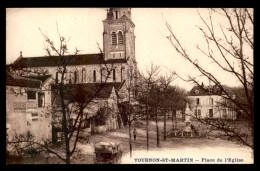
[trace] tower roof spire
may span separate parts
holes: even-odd
[[[129,8],[111,8],[107,9],[107,19],[110,20],[125,19],[126,19],[126,18],[131,20],[131,9]],[[123,17],[124,16],[126,17]]]

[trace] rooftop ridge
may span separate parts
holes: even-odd
[[[90,53],[88,54],[74,54],[64,55],[64,57],[75,56],[79,56],[94,55],[100,55],[103,53]],[[24,56],[21,58],[39,58],[54,57],[61,57],[56,55],[50,56],[46,56],[48,55],[44,56],[34,56],[28,57]],[[20,58],[20,57],[16,60],[18,61]]]

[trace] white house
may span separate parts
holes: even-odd
[[[195,117],[204,118],[219,118],[230,119],[235,120],[236,118],[237,113],[232,107],[229,103],[228,101],[220,90],[217,86],[205,86],[201,85],[203,86],[194,86],[189,93],[188,96],[189,101],[192,112]],[[227,86],[222,86],[225,87]]]

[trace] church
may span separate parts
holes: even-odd
[[[64,60],[68,61],[66,68],[66,72],[64,76],[63,84],[74,85],[74,89],[78,85],[82,85],[85,89],[98,87],[103,83],[105,83],[105,90],[99,93],[95,99],[95,100],[112,106],[113,112],[114,114],[118,113],[117,101],[123,102],[127,100],[127,98],[125,94],[127,85],[129,82],[129,74],[130,70],[136,73],[138,72],[136,59],[135,58],[135,36],[134,32],[135,26],[131,18],[131,8],[111,8],[107,10],[106,18],[103,22],[104,29],[103,34],[103,48],[102,52],[95,54],[85,54],[67,55],[63,56]],[[50,109],[55,105],[54,90],[55,85],[58,85],[61,81],[61,74],[60,69],[63,65],[60,56],[23,57],[22,52],[20,52],[20,56],[16,61],[7,67],[9,73],[18,77],[30,78],[31,79],[38,80],[44,76],[50,77],[41,88],[41,99],[44,99],[44,103],[43,107]],[[117,116],[112,116],[106,124],[107,129],[117,129],[119,126],[117,120]],[[35,106],[38,106],[39,101],[38,98],[39,90],[35,90]],[[100,106],[101,105],[93,105],[95,109],[90,115],[94,116]],[[51,95],[47,95],[46,92],[51,93]],[[31,99],[29,103],[33,103]],[[26,99],[24,103],[27,103]]]

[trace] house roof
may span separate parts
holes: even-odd
[[[12,73],[6,72],[6,85],[11,86],[27,87],[30,88],[40,88],[41,86],[41,81],[39,80],[34,79],[30,78],[22,77],[14,75],[10,74]]]
[[[25,78],[29,78],[38,80],[42,81],[43,84],[47,79],[48,79],[52,76],[50,75],[39,75],[37,76],[24,76]]]
[[[12,65],[13,67],[18,68],[37,67],[59,66],[63,65],[62,64],[60,57],[61,56],[46,56],[42,57],[21,57],[16,60]],[[105,61],[102,54],[101,53],[97,54],[88,54],[72,55],[68,55],[64,56],[65,61],[69,61],[68,65],[87,65],[96,64],[115,63],[125,63],[128,61],[125,59],[113,59],[107,60]]]
[[[121,83],[84,83],[80,84],[70,84],[64,85],[64,91],[65,99],[68,100],[72,100],[73,102],[73,98],[76,102],[78,100],[89,99],[93,97],[96,98],[101,98],[105,99],[110,98],[113,87],[116,89],[118,89],[121,85]],[[55,91],[59,89],[59,85],[52,85],[52,91]]]
[[[216,85],[212,86],[194,86],[188,94],[190,96],[201,96],[216,95],[220,95],[222,94],[222,90],[217,86]],[[224,89],[224,86],[223,87]]]

